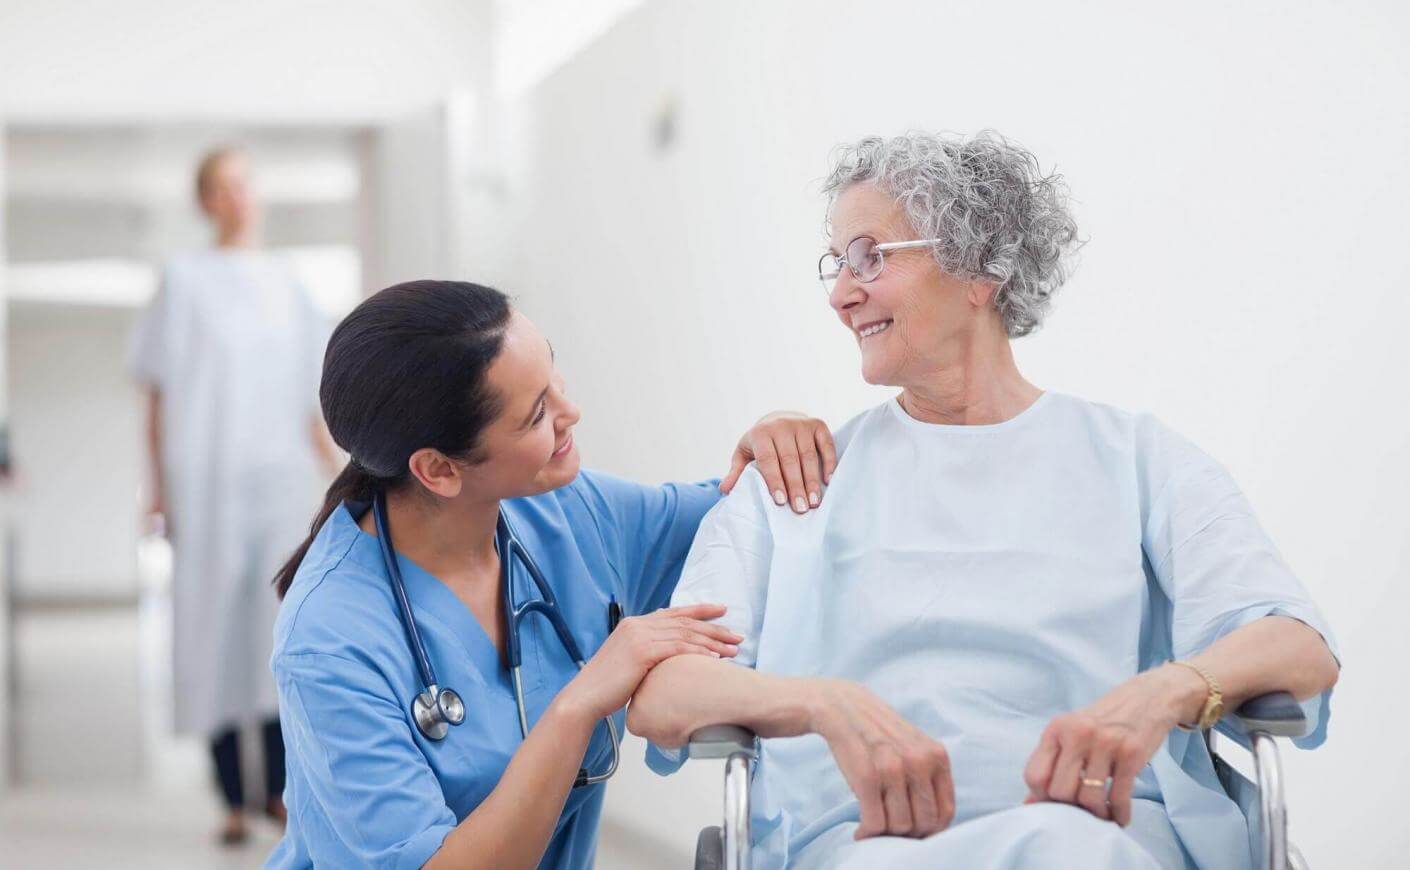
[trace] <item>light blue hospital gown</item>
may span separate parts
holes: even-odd
[[[168,528],[173,547],[173,712],[176,731],[207,736],[275,715],[277,692],[267,666],[277,600],[270,592],[270,580],[301,540],[306,523],[319,504],[320,476],[311,427],[321,416],[317,393],[329,326],[284,256],[254,251],[208,250],[175,257],[164,268],[160,290],[139,321],[133,337],[132,366],[138,379],[161,394],[160,431]]]
[[[1271,613],[1298,618],[1332,641],[1324,620],[1257,522],[1246,500],[1223,467],[1152,418],[1048,392],[1022,414],[996,425],[931,425],[910,418],[893,399],[853,420],[837,434],[843,456],[821,509],[801,517],[776,509],[754,470],[704,519],[672,602],[717,601],[731,608],[722,621],[747,637],[735,662],[780,674],[839,677],[862,682],[914,724],[946,745],[952,760],[958,813],[950,829],[922,840],[887,837],[853,843],[858,806],[823,739],[815,735],[764,741],[753,795],[756,867],[899,866],[986,868],[1250,868],[1252,859],[1245,818],[1220,789],[1202,740],[1176,730],[1138,779],[1132,824],[1124,830],[1071,805],[1024,805],[1023,769],[1046,724],[1056,715],[1086,706],[1138,672],[1170,658],[1185,659],[1234,629]],[[1326,696],[1305,703],[1314,730],[1300,745],[1320,745],[1326,730]],[[647,762],[664,774],[679,765],[678,755],[651,747]]]

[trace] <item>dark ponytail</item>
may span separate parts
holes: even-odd
[[[319,530],[344,501],[369,501],[379,489],[390,492],[411,482],[408,460],[418,449],[434,448],[449,456],[473,461],[480,434],[499,412],[499,399],[488,386],[486,373],[500,350],[511,310],[507,296],[491,288],[464,282],[416,281],[385,288],[358,305],[334,330],[325,353],[320,390],[322,412],[334,441],[352,457],[330,487],[307,538],[273,579],[278,595],[283,598]]]

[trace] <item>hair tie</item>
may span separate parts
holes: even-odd
[[[388,475],[381,474],[354,456],[350,456],[350,463],[357,472],[364,476],[378,480],[388,477]]]

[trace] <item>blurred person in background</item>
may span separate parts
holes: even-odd
[[[174,257],[165,267],[159,291],[137,326],[132,369],[146,390],[148,442],[152,472],[149,514],[173,544],[174,707],[176,731],[206,736],[228,813],[220,832],[222,843],[237,844],[247,837],[239,735],[242,725],[259,724],[265,763],[265,813],[283,824],[284,753],[275,691],[267,665],[278,602],[268,581],[300,540],[298,529],[312,508],[320,466],[336,467],[339,459],[322,423],[316,397],[327,327],[287,261],[258,248],[259,209],[252,190],[248,160],[236,149],[220,148],[202,158],[196,174],[196,198],[215,235],[213,248]]]

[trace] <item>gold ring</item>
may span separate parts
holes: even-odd
[[[1105,780],[1089,778],[1083,778],[1081,781],[1082,786],[1087,787],[1105,788],[1107,784]]]

